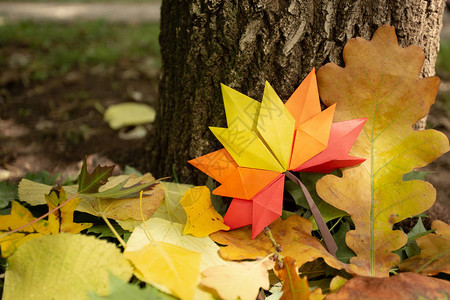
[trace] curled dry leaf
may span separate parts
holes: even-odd
[[[180,202],[187,214],[187,221],[182,234],[190,234],[196,237],[205,237],[214,232],[221,230],[229,230],[228,226],[224,224],[223,217],[219,214],[217,212],[212,205],[210,191],[206,186],[198,186],[187,191],[182,197]]]
[[[435,275],[441,272],[450,274],[450,226],[442,221],[436,220],[432,224],[432,228],[436,229],[435,233],[430,233],[417,239],[416,242],[421,250],[420,254],[407,259],[400,264],[399,267],[402,271],[407,271],[419,273],[425,275]]]
[[[395,299],[446,299],[450,292],[450,282],[440,279],[427,277],[413,273],[402,273],[391,277],[383,278],[379,278],[359,276],[349,280],[335,293],[329,294],[326,299],[329,300],[351,299],[380,300],[384,299],[388,300]]]
[[[225,265],[217,266],[209,268],[202,272],[203,279],[200,284],[222,299],[227,300],[233,300],[237,299],[248,300],[254,300],[257,296],[260,288],[268,290],[270,286],[268,270],[273,268],[274,262],[266,259],[267,260],[259,260],[248,262],[229,262]]]
[[[345,269],[352,274],[351,266],[341,262],[331,255],[323,246],[317,238],[311,236],[312,224],[309,220],[303,218],[297,215],[292,215],[285,220],[277,219],[269,226],[275,239],[283,248],[281,254],[285,256],[289,256],[295,259],[298,266],[300,267],[307,262],[312,261],[320,257],[322,257],[328,265],[337,269]],[[226,260],[234,260],[255,259],[259,257],[264,257],[274,252],[273,245],[266,235],[259,235],[252,241],[252,231],[249,226],[227,232],[221,231],[211,234],[210,237],[219,244],[227,246],[220,248],[219,255]]]
[[[322,199],[337,208],[349,213],[355,225],[355,229],[346,233],[346,243],[357,255],[350,260],[359,275],[372,276],[389,276],[389,270],[399,262],[400,257],[391,252],[402,247],[407,241],[406,234],[399,230],[392,230],[393,224],[412,216],[419,214],[432,206],[436,197],[436,192],[431,184],[420,180],[403,181],[402,177],[405,173],[428,164],[449,150],[449,139],[442,133],[435,130],[413,131],[413,124],[428,113],[430,106],[434,103],[439,84],[438,77],[419,78],[424,58],[423,50],[416,46],[401,48],[398,43],[394,28],[389,26],[381,26],[375,33],[370,42],[361,38],[351,39],[346,45],[343,53],[345,69],[330,63],[319,69],[317,74],[320,96],[327,106],[337,103],[334,121],[340,121],[364,117],[368,119],[350,154],[367,159],[360,166],[344,169],[342,178],[328,175],[317,182],[317,192]]]

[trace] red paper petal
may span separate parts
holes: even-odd
[[[364,125],[368,118],[363,118],[361,119],[356,119],[332,124],[328,145],[326,149],[303,164],[293,170],[295,171],[306,172],[314,172],[327,173],[339,168],[352,166],[364,162],[366,159],[350,156],[348,154],[351,149]]]
[[[231,228],[230,230],[238,228],[252,224],[253,201],[234,198],[232,201],[224,217],[224,223]]]

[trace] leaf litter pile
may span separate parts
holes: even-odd
[[[261,103],[227,87],[222,87],[228,128],[210,128],[225,148],[189,161],[220,184],[216,189],[213,180],[208,180],[208,187],[179,184],[155,179],[149,174],[112,176],[113,166],[98,166],[90,173],[83,164],[77,185],[50,186],[23,179],[19,185],[19,202],[13,201],[7,214],[0,215],[0,245],[3,265],[7,265],[3,278],[3,299],[306,299],[444,299],[450,295],[450,284],[446,279],[450,271],[450,225],[436,219],[428,232],[421,222],[421,215],[435,203],[436,192],[432,185],[422,180],[422,174],[413,171],[428,164],[449,150],[449,141],[445,135],[435,130],[413,131],[413,124],[426,115],[434,102],[439,84],[438,77],[418,78],[425,56],[418,47],[400,48],[393,27],[381,26],[370,41],[359,38],[350,40],[344,49],[345,68],[330,63],[308,76],[285,105],[268,83]],[[394,229],[394,224],[418,215],[418,222],[410,232]],[[45,204],[48,211],[34,217],[28,208]],[[91,219],[76,221],[75,211],[83,213]],[[318,95],[328,109],[320,111]],[[105,225],[98,225],[95,218],[101,218]]]

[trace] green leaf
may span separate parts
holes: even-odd
[[[402,180],[404,181],[419,180],[423,180],[425,181],[430,174],[434,173],[435,172],[425,171],[411,171],[411,172],[404,174]]]
[[[41,172],[33,173],[28,173],[23,177],[26,179],[36,182],[49,185],[54,185],[56,182],[56,180],[59,176],[59,174],[52,176],[46,171],[39,171]]]
[[[87,166],[86,159],[85,157],[79,177],[79,181],[78,192],[81,194],[97,193],[100,186],[104,185],[112,174],[115,165],[111,166],[107,166],[103,167],[99,165],[90,173],[87,170]]]
[[[125,299],[130,300],[173,300],[178,299],[160,291],[153,286],[149,285],[141,289],[138,285],[129,284],[117,277],[112,274],[109,274],[110,286],[110,292],[108,296],[100,296],[96,293],[90,292],[90,300],[121,300]]]
[[[87,230],[87,233],[95,233],[100,235],[96,237],[99,238],[116,238],[116,237],[109,227],[105,224],[101,224],[103,225],[97,225],[92,227]],[[119,235],[124,237],[124,241],[126,242],[131,234],[129,231],[125,230],[120,226],[117,224],[113,224],[113,226],[116,231]]]
[[[217,186],[217,185],[210,176],[208,178],[205,184],[210,191],[211,193],[211,201],[214,208],[220,215],[224,216],[226,212],[227,208],[227,206],[222,197],[218,195],[213,194],[212,192]]]
[[[340,226],[338,231],[333,235],[333,237],[338,247],[338,251],[336,252],[336,256],[340,261],[345,263],[349,263],[351,258],[355,256],[355,254],[347,245],[345,241],[345,237],[348,231],[350,231],[350,224],[346,222],[343,222]]]
[[[142,176],[143,174],[133,167],[132,167],[128,165],[126,165],[124,171],[124,175],[128,175],[135,174],[138,176]]]
[[[90,198],[91,197],[108,198],[120,198],[128,196],[130,196],[139,192],[158,183],[158,182],[154,181],[145,183],[138,183],[132,186],[124,188],[125,184],[128,182],[129,178],[128,176],[127,178],[118,184],[111,188],[100,192],[94,193],[89,193]]]
[[[17,188],[15,185],[9,184],[5,182],[0,182],[0,209],[7,207],[11,201],[15,200],[17,196]]]

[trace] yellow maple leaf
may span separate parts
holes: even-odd
[[[91,222],[78,224],[73,222],[73,212],[81,199],[73,199],[62,207],[49,215],[48,220],[43,219],[27,226],[24,226],[30,223],[35,219],[29,210],[21,205],[17,202],[13,201],[10,215],[0,216],[0,235],[16,229],[22,228],[14,233],[5,235],[0,238],[0,244],[2,257],[8,257],[21,245],[27,241],[45,235],[57,234],[61,232],[78,233],[83,230],[92,226]],[[45,197],[50,211],[60,204],[67,200],[66,193],[62,187],[51,191]]]
[[[172,293],[183,300],[193,298],[196,285],[199,273],[201,254],[172,244],[154,241],[138,251],[125,251],[124,256],[133,264],[135,269],[134,273],[141,280],[151,284],[161,285],[166,288]]]
[[[225,265],[212,267],[205,270],[202,274],[203,278],[201,282],[201,285],[212,291],[222,299],[227,300],[233,300],[237,299],[246,300],[252,300],[256,298],[260,288],[268,290],[270,286],[268,270],[273,268],[273,261],[267,260],[256,260],[258,261],[246,262],[229,262]]]
[[[187,221],[182,234],[190,234],[196,237],[205,237],[214,232],[221,230],[229,230],[228,226],[224,224],[224,221],[221,215],[217,213],[212,204],[209,189],[205,186],[198,186],[187,191],[181,199],[180,202],[187,214]]]

